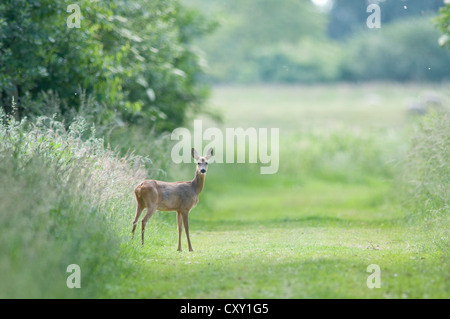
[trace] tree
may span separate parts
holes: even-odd
[[[398,20],[383,27],[375,32],[368,30],[363,30],[345,42],[346,48],[346,55],[342,68],[342,77],[346,80],[362,81],[371,80],[386,81],[448,81],[450,73],[450,55],[438,45],[439,32],[431,23],[432,17],[425,17]]]
[[[151,120],[155,122],[158,130],[170,130],[182,124],[188,110],[196,112],[200,111],[208,91],[207,86],[202,81],[203,71],[201,54],[192,41],[211,31],[213,24],[197,11],[183,7],[176,0],[157,1],[135,0],[132,7],[128,1],[122,1],[118,7],[118,13],[126,19],[126,25],[140,41],[130,41],[130,47],[124,59],[131,71],[123,83],[124,90],[127,94],[127,117],[129,121],[141,123]]]
[[[443,34],[442,35],[439,39],[439,44],[444,47],[450,48],[450,2],[447,0],[448,1],[444,1],[444,6],[440,8],[439,13],[440,11],[440,15],[436,18],[436,22],[439,28]]]
[[[104,90],[108,92],[114,92],[111,81],[107,81],[107,66],[110,56],[106,57],[100,43],[93,35],[93,31],[103,28],[108,24],[106,17],[113,15],[107,8],[98,3],[92,5],[96,15],[86,12],[83,23],[83,29],[76,31],[67,27],[66,20],[68,14],[66,10],[68,1],[57,2],[49,0],[5,0],[0,6],[0,84],[1,102],[6,112],[14,95],[19,106],[19,116],[27,115],[33,111],[29,109],[24,101],[38,99],[41,93],[52,89],[65,102],[62,111],[66,111],[65,106],[69,108],[76,106],[78,86],[82,86],[88,93]],[[111,95],[98,95],[99,101],[114,102]],[[90,2],[86,1],[80,1],[81,6],[86,6]],[[97,15],[105,17],[100,19]]]
[[[333,5],[330,14],[328,26],[328,34],[331,38],[338,39],[343,39],[349,36],[354,32],[366,27],[366,20],[368,16],[366,9],[371,2],[379,5],[381,10],[381,24],[389,23],[398,19],[409,18],[413,16],[426,15],[432,12],[436,13],[442,4],[442,0],[409,0],[407,1],[399,0],[333,0]]]
[[[66,19],[72,14],[66,10],[72,0],[3,0],[0,6],[0,104],[6,112],[10,112],[11,99],[13,95],[19,107],[19,116],[45,113],[41,102],[47,94],[53,94],[61,101],[59,110],[62,115],[79,111],[82,102],[79,96],[86,95],[93,98],[101,120],[106,122],[117,116],[130,123],[138,123],[164,130],[181,124],[188,109],[198,110],[207,94],[200,80],[202,69],[198,54],[189,44],[192,39],[207,31],[206,20],[198,18],[194,11],[186,9],[175,0],[154,0],[150,2],[142,0],[121,0],[99,1],[82,0],[77,2],[81,12],[80,28],[69,28]]]
[[[254,0],[250,1],[230,0],[225,1],[217,0],[186,0],[185,2],[214,16],[219,25],[218,30],[212,35],[204,38],[200,43],[207,53],[210,70],[213,80],[225,82],[248,82],[263,81],[261,75],[266,67],[260,64],[275,60],[276,56],[269,57],[266,53],[280,47],[287,45],[296,45],[304,36],[317,39],[323,37],[326,23],[326,16],[320,12],[310,1],[286,0]]]

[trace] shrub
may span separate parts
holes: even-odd
[[[80,96],[82,92],[93,99],[100,119],[105,123],[119,116],[122,121],[156,128],[161,131],[179,126],[187,112],[199,111],[208,92],[201,78],[203,72],[202,61],[198,52],[191,44],[191,40],[210,30],[207,20],[193,10],[187,9],[176,0],[160,0],[148,1],[140,0],[126,1],[120,0],[100,1],[82,0],[77,2],[82,19],[79,28],[69,28],[66,23],[72,14],[65,11],[74,2],[70,0],[55,1],[51,0],[5,0],[0,3],[0,105],[7,114],[11,112],[10,105],[11,97],[15,95],[18,106],[18,117],[28,116],[53,115],[38,107],[48,94],[53,94],[61,100],[58,111],[64,115],[74,110],[78,112],[81,106]]]

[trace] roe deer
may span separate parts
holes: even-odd
[[[188,243],[189,251],[193,251],[189,235],[189,229],[188,216],[191,209],[195,207],[198,202],[200,193],[203,189],[209,160],[213,155],[213,148],[209,149],[206,156],[199,156],[196,150],[192,148],[191,153],[196,162],[196,172],[193,181],[173,182],[167,182],[155,180],[146,180],[140,183],[134,190],[137,204],[136,215],[133,222],[132,231],[133,238],[138,220],[143,210],[147,207],[147,212],[143,218],[141,226],[142,228],[142,245],[144,245],[144,238],[145,226],[156,210],[165,211],[176,211],[177,215],[178,233],[178,251],[181,251],[181,236],[183,223]]]

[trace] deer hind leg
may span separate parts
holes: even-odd
[[[137,208],[136,206],[136,214],[132,224],[132,238],[134,238],[134,235],[137,223],[142,212],[145,208],[146,207],[141,194],[142,184],[141,182],[141,184],[137,186],[134,190]]]
[[[178,236],[178,251],[182,251],[181,244],[181,236],[182,232],[183,222],[182,216],[180,212],[176,212],[177,216]]]
[[[189,251],[193,251],[190,240],[189,233],[189,226],[188,219],[189,211],[186,211],[182,213],[183,222],[187,239],[189,250]]]
[[[142,220],[141,224],[142,230],[142,237],[141,235],[142,247],[144,244],[144,239],[145,227],[147,222],[152,216],[156,210],[156,205],[152,205],[152,206],[147,207],[147,211],[143,219]]]
[[[144,208],[143,204],[138,201],[137,202],[136,214],[132,224],[132,238],[134,238],[134,235],[137,223],[141,214],[145,207]]]
[[[143,219],[142,220],[142,233],[141,237],[142,245],[144,245],[144,238],[145,228],[146,224],[148,221],[152,216],[156,210],[158,206],[158,192],[154,186],[155,185],[148,187],[143,187],[141,190],[141,196],[140,198],[142,203],[147,207],[147,211]]]

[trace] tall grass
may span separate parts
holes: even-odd
[[[443,217],[448,217],[449,208],[450,186],[450,116],[448,111],[434,112],[423,118],[413,132],[412,144],[408,154],[405,167],[407,180],[409,187],[406,189],[413,215],[423,218],[430,222],[440,221]]]
[[[448,266],[450,262],[450,207],[449,203],[450,195],[450,115],[448,110],[444,109],[432,112],[421,119],[412,133],[411,146],[405,160],[403,179],[404,184],[403,191],[407,207],[409,211],[410,220],[423,226],[428,235],[433,248],[441,252]]]
[[[105,147],[102,139],[95,137],[95,130],[89,127],[84,119],[78,117],[66,131],[63,124],[51,118],[40,117],[34,124],[24,121],[18,122],[12,117],[0,113],[0,298],[36,298],[96,297],[104,293],[110,283],[129,269],[120,247],[134,211],[134,200],[131,195],[133,186],[148,175],[145,168],[153,165],[149,158],[130,154],[124,157]],[[78,264],[81,269],[81,289],[69,289],[66,285],[67,274],[66,269],[69,264]]]

